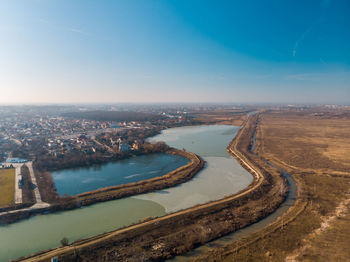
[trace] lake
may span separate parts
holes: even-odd
[[[161,216],[194,205],[218,199],[237,192],[245,188],[252,180],[252,176],[237,163],[226,151],[227,144],[237,135],[239,127],[219,125],[213,126],[198,126],[175,128],[165,130],[159,135],[152,138],[153,141],[165,141],[170,145],[180,149],[184,148],[188,151],[196,153],[204,158],[207,162],[205,168],[201,171],[191,180],[175,187],[151,193],[96,204],[83,208],[57,213],[40,215],[8,225],[0,226],[0,261],[6,261],[35,252],[59,246],[61,238],[66,237],[71,241],[86,238],[97,234],[113,230],[134,223],[151,216]],[[137,174],[130,165],[131,174]],[[137,157],[126,161],[135,161]],[[154,166],[153,170],[158,170],[158,166]]]
[[[66,195],[75,195],[104,187],[120,185],[152,178],[164,175],[190,162],[188,159],[181,156],[170,154],[150,154],[124,159],[119,161],[101,165],[94,165],[93,167],[83,168],[68,169],[52,172],[51,174],[55,183],[57,191],[60,196]]]

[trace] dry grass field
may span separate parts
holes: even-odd
[[[298,182],[298,186],[303,193],[300,197],[304,199],[308,204],[304,211],[291,223],[285,227],[282,231],[278,231],[261,241],[270,248],[268,259],[278,261],[283,258],[287,261],[350,261],[350,254],[347,247],[350,242],[350,234],[345,233],[350,230],[349,211],[350,175],[350,117],[346,114],[340,115],[334,112],[314,113],[316,112],[279,112],[263,114],[261,118],[257,137],[259,141],[257,151],[262,156],[291,171]],[[272,259],[275,252],[275,259]]]
[[[332,114],[320,116],[312,112],[299,113],[301,112],[274,112],[276,113],[263,114],[261,118],[258,138],[261,146],[257,150],[258,153],[268,159],[273,159],[290,167],[315,172],[350,172],[350,117],[336,117],[332,118]]]
[[[194,115],[196,120],[202,123],[211,124],[224,124],[228,125],[241,126],[247,118],[246,112],[244,112],[233,110],[220,110],[216,111],[212,111],[206,112],[196,113],[192,114]]]
[[[256,140],[256,152],[262,157],[290,172],[297,184],[299,193],[295,205],[275,223],[248,237],[221,248],[214,249],[201,256],[197,261],[319,261],[350,261],[350,252],[348,248],[350,240],[350,119],[348,112],[341,114],[330,112],[317,113],[309,111],[278,111],[274,112],[266,112],[260,115],[259,124]]]
[[[350,249],[347,247],[350,242],[350,197],[348,192],[344,199],[339,203],[335,210],[328,216],[322,217],[322,221],[320,227],[314,230],[303,239],[302,245],[286,258],[287,261],[293,261],[297,260],[308,261],[350,261]]]
[[[3,207],[8,206],[14,204],[15,181],[15,169],[0,169],[0,207]]]

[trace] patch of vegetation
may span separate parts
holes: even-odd
[[[25,165],[24,164],[21,168],[22,181],[22,191],[23,203],[30,203],[34,204],[35,202],[35,198],[33,188],[34,190],[34,186],[32,183],[28,167]]]
[[[322,216],[328,215],[334,210],[334,206],[344,197],[349,179],[342,177],[320,176],[313,174],[294,174],[298,181],[301,182],[304,190],[303,196],[303,201],[308,201],[307,208],[291,222],[272,232],[266,233],[270,230],[268,227],[252,236],[259,239],[251,244],[245,245],[249,241],[250,237],[245,240],[233,243],[225,247],[207,254],[194,261],[218,261],[218,257],[222,261],[284,261],[287,255],[291,254],[295,250],[303,245],[303,239],[309,234],[319,227],[322,221]],[[347,251],[348,241],[337,242],[338,250]],[[334,260],[324,260],[318,255],[307,261],[336,261]],[[313,247],[314,251],[329,245],[324,242],[317,248]],[[333,253],[329,248],[327,253]],[[335,241],[333,239],[330,243]]]
[[[73,112],[68,113],[64,113],[63,116],[66,117],[81,119],[84,119],[100,121],[113,121],[117,122],[130,121],[153,121],[162,119],[166,118],[164,116],[152,114],[150,113],[134,112],[128,111],[102,111],[98,110],[98,111]]]
[[[15,169],[3,169],[1,170],[0,171],[0,207],[8,206],[14,204],[15,183]]]
[[[69,244],[69,242],[68,238],[64,237],[60,240],[61,245],[64,246],[68,246]]]

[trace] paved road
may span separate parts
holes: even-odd
[[[41,209],[49,206],[51,205],[47,203],[42,201],[40,193],[34,173],[33,167],[32,166],[32,162],[27,162],[26,164],[29,170],[31,178],[32,184],[35,185],[34,193],[35,195],[35,199],[36,203],[32,206],[27,208],[19,209],[0,213],[0,216],[8,214],[15,213],[32,210]],[[15,199],[16,204],[18,203],[22,203],[22,189],[18,189],[18,176],[20,173],[21,168],[24,164],[12,164],[15,168],[16,172]]]
[[[93,139],[94,142],[102,147],[103,147],[109,151],[110,152],[114,154],[115,152],[112,148],[106,145],[101,143],[95,139]]]
[[[33,166],[32,167],[32,162],[30,162],[26,163],[26,164],[28,168],[30,173],[31,179],[32,184],[35,186],[34,191],[36,202],[38,204],[39,204],[43,203],[37,183],[34,173]]]
[[[16,164],[14,165],[15,169],[15,204],[21,204],[23,202],[22,195],[22,190],[19,186],[20,177],[21,173],[21,168],[23,164]]]

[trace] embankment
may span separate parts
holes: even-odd
[[[232,196],[216,201],[194,207],[161,217],[144,221],[138,224],[83,240],[75,242],[68,246],[59,248],[29,257],[24,261],[49,261],[51,257],[57,256],[60,261],[158,261],[186,252],[197,246],[242,228],[261,219],[274,211],[284,201],[287,190],[286,182],[281,176],[278,170],[270,166],[257,156],[250,152],[251,139],[255,129],[257,116],[251,116],[229,146],[228,150],[254,177],[254,181],[244,190]]]
[[[256,151],[260,157],[267,159],[273,164],[290,172],[298,188],[298,193],[295,203],[277,220],[261,230],[237,241],[230,243],[223,247],[211,249],[190,261],[246,261],[248,257],[250,261],[346,261],[349,257],[348,247],[349,239],[348,229],[349,220],[344,217],[336,216],[338,207],[348,199],[349,183],[348,161],[344,161],[350,155],[343,152],[350,152],[347,147],[349,139],[349,118],[335,118],[330,112],[328,117],[324,119],[315,116],[306,111],[301,112],[278,111],[276,112],[267,112],[261,115],[257,136]],[[332,224],[327,224],[330,219],[334,219]],[[347,211],[343,205],[343,212]],[[326,152],[322,156],[320,152]]]
[[[187,158],[191,161],[189,163],[163,176],[132,183],[121,185],[108,187],[80,194],[76,196],[60,198],[49,207],[37,209],[26,209],[22,211],[14,212],[6,214],[2,214],[0,217],[0,223],[12,223],[21,219],[27,218],[38,213],[49,212],[55,212],[74,209],[90,205],[97,203],[121,198],[134,195],[145,193],[170,187],[186,182],[194,177],[204,166],[205,162],[200,157],[193,153],[175,149],[170,149],[165,153],[172,154],[176,154]]]

